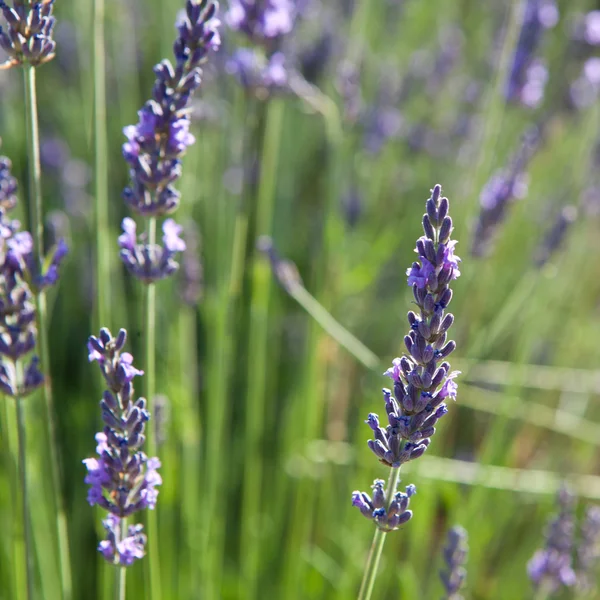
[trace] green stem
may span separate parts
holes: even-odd
[[[251,598],[255,596],[260,552],[259,535],[260,535],[262,471],[261,448],[266,396],[266,374],[268,370],[268,316],[271,278],[268,267],[261,261],[254,261],[252,273],[252,294],[250,305],[249,347],[252,353],[252,360],[248,362],[248,388],[245,431],[246,460],[244,466],[244,486],[241,525],[242,584],[244,597]],[[256,235],[271,234],[272,228],[277,170],[284,106],[281,101],[275,100],[269,104],[267,111],[256,212]]]
[[[24,600],[27,588],[27,555],[25,543],[25,533],[24,515],[19,507],[21,492],[18,485],[13,485],[11,489],[11,506],[14,516],[11,522],[11,536],[13,540],[13,553],[12,557],[14,577],[12,584],[13,597],[18,600]],[[16,415],[16,401],[14,412],[12,403],[8,396],[4,396],[5,418],[5,428],[10,458],[10,481],[17,482],[19,478],[19,434]]]
[[[155,395],[156,359],[156,288],[155,283],[151,283],[147,285],[146,308],[146,367],[145,371],[146,385],[146,398],[148,409],[152,413],[152,403]],[[158,550],[158,529],[157,518],[155,510],[147,510],[147,516],[148,556],[145,564],[146,570],[146,581],[149,588],[149,597],[153,600],[160,600],[161,596],[160,565]],[[153,458],[156,454],[156,439],[152,427],[147,427],[146,432],[146,441],[147,455]],[[156,218],[152,217],[148,221],[148,244],[152,247],[156,242]]]
[[[104,20],[105,10],[104,0],[94,0],[94,47],[93,68],[94,90],[94,130],[95,152],[95,197],[96,219],[96,244],[97,310],[96,314],[97,324],[96,330],[103,326],[108,326],[109,308],[111,293],[109,229],[107,144],[106,103],[105,54]]]
[[[372,593],[379,565],[380,559],[385,541],[386,533],[377,527],[369,553],[358,597],[358,600],[369,600]],[[400,475],[400,468],[392,468],[389,477],[386,493],[386,497],[390,498],[395,494]]]
[[[21,494],[21,508],[23,528],[25,559],[27,578],[26,576],[27,599],[31,600],[33,596],[34,568],[33,561],[33,550],[31,546],[32,539],[28,506],[29,506],[26,463],[26,434],[25,419],[23,405],[23,399],[18,396],[15,397],[17,416],[18,444],[18,461],[19,483]],[[17,363],[17,373],[22,372],[19,363]],[[22,383],[22,377],[17,376],[17,380]]]
[[[48,322],[45,292],[36,292],[35,298],[41,365],[45,378],[43,389],[48,442],[49,446],[48,453],[50,464],[50,472],[56,505],[56,524],[58,540],[58,557],[60,569],[63,598],[69,600],[72,596],[70,561],[67,526],[61,482],[62,481],[56,441],[57,438],[52,393],[48,341],[47,337],[49,322]],[[29,226],[33,239],[36,264],[42,269],[43,257],[43,226],[40,152],[36,91],[35,68],[27,64],[23,67],[24,77],[24,88],[27,140],[29,167],[28,213]]]
[[[120,566],[117,570],[116,578],[115,595],[115,600],[126,600],[126,584],[127,566]],[[125,517],[121,519],[120,526],[120,539],[123,540],[127,535],[127,518]]]

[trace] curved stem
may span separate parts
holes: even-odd
[[[358,596],[358,600],[369,600],[371,596],[377,574],[380,559],[385,541],[386,533],[377,527],[369,553],[361,585]],[[400,472],[400,468],[392,468],[388,481],[386,492],[386,497],[391,498],[395,493],[399,480]]]
[[[58,540],[58,552],[63,598],[69,600],[72,596],[71,577],[68,536],[61,482],[62,481],[56,441],[57,438],[51,384],[49,353],[47,334],[48,328],[46,297],[43,291],[35,293],[36,315],[39,341],[41,368],[45,375],[43,390],[48,442],[49,446],[48,453],[50,464],[50,472],[56,505],[56,524]],[[36,265],[41,269],[43,261],[43,226],[40,151],[36,91],[35,68],[29,65],[23,66],[26,125],[29,167],[28,214],[29,226],[33,239]]]
[[[21,493],[21,508],[22,516],[27,584],[26,583],[27,592],[26,599],[31,600],[33,597],[33,588],[34,576],[33,555],[30,520],[28,507],[29,505],[26,464],[26,434],[25,419],[23,407],[23,399],[18,396],[15,397],[17,416],[18,454],[18,469],[19,485]],[[18,373],[22,370],[18,361],[16,367]],[[17,376],[18,382],[22,381],[22,377]]]
[[[155,394],[156,359],[156,290],[155,283],[151,283],[147,285],[146,306],[146,368],[145,372],[146,384],[146,397],[148,409],[152,413],[152,405]],[[146,568],[146,581],[149,588],[149,597],[153,600],[161,600],[160,566],[157,537],[158,533],[157,519],[155,510],[147,510],[148,558],[145,564]],[[156,454],[156,440],[153,428],[149,426],[146,430],[146,439],[147,455],[153,458]],[[156,242],[156,218],[152,217],[148,221],[148,244],[152,247]]]

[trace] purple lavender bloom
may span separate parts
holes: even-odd
[[[578,590],[583,594],[591,598],[596,590],[597,571],[600,560],[600,507],[596,506],[591,506],[587,508],[585,517],[581,525],[580,532],[580,537],[576,551],[576,563],[577,585]]]
[[[585,16],[584,23],[584,32],[583,36],[585,40],[589,45],[596,46],[600,46],[600,10],[595,10],[590,12]]]
[[[537,551],[527,565],[528,576],[536,589],[542,588],[551,594],[556,593],[560,588],[573,586],[576,582],[576,576],[572,566],[571,554],[573,546],[574,524],[574,506],[575,500],[573,496],[566,488],[562,488],[558,495],[559,512],[550,522],[546,534],[546,543],[544,548]]]
[[[493,240],[506,217],[511,202],[525,196],[527,191],[526,178],[526,168],[539,144],[541,133],[539,129],[535,128],[528,131],[524,136],[521,145],[507,167],[496,172],[488,181],[480,193],[480,212],[474,229],[471,253],[478,258],[484,255],[492,248]]]
[[[125,127],[123,131],[127,140],[123,145],[123,155],[130,168],[130,184],[123,192],[124,201],[134,212],[144,217],[162,217],[174,212],[179,207],[180,195],[173,185],[181,177],[181,159],[189,146],[196,141],[190,130],[189,110],[193,93],[200,87],[202,79],[202,66],[209,54],[219,49],[220,41],[218,30],[220,22],[217,18],[218,3],[213,0],[187,0],[185,14],[178,21],[178,37],[174,45],[175,66],[167,59],[154,66],[156,78],[152,97],[138,113],[138,124]],[[147,283],[166,277],[177,270],[176,254],[185,248],[185,244],[178,236],[178,226],[170,219],[163,224],[163,247],[159,244],[149,244],[146,235],[139,244],[132,219],[123,221],[124,234],[119,237],[120,255],[128,270],[135,276]]]
[[[411,311],[407,314],[411,332],[404,338],[407,354],[393,360],[392,366],[384,374],[392,379],[394,390],[383,389],[383,394],[388,424],[384,427],[380,425],[378,415],[370,414],[367,423],[374,433],[374,438],[367,443],[380,462],[397,469],[404,463],[419,457],[425,452],[435,431],[435,423],[448,412],[445,400],[456,397],[457,386],[453,379],[460,373],[450,371],[450,365],[445,360],[455,348],[455,343],[447,340],[447,332],[454,320],[453,314],[444,314],[453,294],[448,284],[460,275],[458,268],[459,258],[454,255],[455,241],[450,239],[453,227],[451,219],[448,215],[449,199],[441,197],[441,186],[436,185],[426,205],[427,211],[423,218],[424,236],[418,239],[416,249],[420,259],[406,272],[420,314]]]
[[[89,486],[87,499],[90,505],[99,505],[110,513],[103,523],[107,533],[107,539],[100,543],[98,549],[109,563],[125,566],[144,556],[145,537],[141,525],[129,526],[127,538],[121,539],[120,520],[141,510],[155,508],[158,494],[156,487],[163,482],[157,468],[161,466],[159,458],[148,458],[141,449],[145,440],[144,429],[150,418],[144,397],[135,400],[133,382],[135,376],[140,376],[144,373],[134,367],[132,355],[122,351],[126,341],[126,331],[122,328],[117,336],[113,337],[108,329],[102,329],[98,337],[90,336],[88,343],[89,360],[98,362],[107,385],[100,404],[104,429],[96,435],[96,457],[83,460],[87,470],[85,481]]]
[[[366,492],[354,491],[352,495],[352,505],[357,507],[364,516],[375,522],[378,528],[386,532],[392,531],[397,529],[411,519],[413,513],[408,508],[411,497],[416,494],[416,487],[412,484],[406,487],[406,492],[395,492],[389,502],[386,494],[384,481],[380,479],[376,479],[372,487],[373,493],[371,498]]]
[[[109,563],[124,566],[131,566],[135,560],[142,558],[145,554],[146,536],[142,533],[143,527],[140,525],[132,525],[128,527],[128,536],[121,540],[121,522],[119,518],[110,513],[102,523],[107,533],[107,539],[99,543],[98,550]]]
[[[182,228],[171,219],[167,219],[163,224],[163,245],[157,244],[151,245],[145,242],[144,236],[137,236],[135,221],[127,216],[123,221],[122,226],[124,233],[117,239],[121,249],[120,254],[122,261],[129,272],[144,283],[151,283],[165,278],[173,274],[180,268],[175,259],[176,255],[186,248],[185,242],[178,237]]]
[[[524,101],[523,93],[528,79],[527,72],[532,62],[535,53],[541,41],[544,30],[552,27],[558,22],[558,9],[552,0],[526,0],[521,28],[504,94],[507,101]]]
[[[55,19],[52,15],[54,0],[44,0],[36,2],[26,2],[14,0],[12,7],[0,0],[0,10],[7,24],[6,29],[0,28],[0,46],[9,56],[0,68],[9,68],[27,63],[33,66],[38,66],[49,61],[54,58],[56,44],[52,37]]]
[[[20,223],[9,218],[7,213],[15,207],[17,199],[17,184],[10,171],[10,161],[4,157],[0,157],[0,390],[7,395],[21,398],[29,394],[43,383],[43,377],[39,369],[39,362],[36,356],[27,358],[35,349],[37,336],[35,307],[30,284],[39,285],[40,275],[33,257],[33,244],[31,235],[27,232],[20,231]],[[56,264],[51,265],[44,277],[55,280]],[[17,363],[21,363],[21,368],[17,369]]]
[[[444,600],[463,600],[463,596],[459,593],[466,579],[466,570],[464,567],[468,551],[467,538],[467,533],[465,529],[459,526],[455,526],[448,531],[447,540],[447,544],[443,551],[443,555],[445,564],[445,569],[440,572],[440,577],[445,588]]]
[[[275,92],[287,92],[290,74],[285,64],[285,57],[281,52],[274,53],[268,60],[259,50],[239,47],[227,61],[225,67],[227,72],[235,77],[242,86],[260,99],[264,99]]]
[[[0,207],[8,212],[16,206],[17,199],[16,193],[18,188],[16,178],[13,177],[11,172],[12,164],[8,158],[4,157],[0,157]]]
[[[231,0],[229,9],[224,18],[226,23],[232,30],[242,32],[253,42],[257,44],[268,44],[272,41],[290,32],[293,27],[295,15],[295,4],[289,0]]]

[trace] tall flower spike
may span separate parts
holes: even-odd
[[[37,334],[34,302],[32,289],[37,290],[53,285],[58,280],[58,269],[67,252],[67,248],[63,239],[59,240],[51,259],[45,261],[46,265],[42,272],[33,255],[33,241],[30,232],[21,231],[19,221],[10,219],[8,213],[17,205],[17,183],[11,172],[11,161],[5,157],[0,157],[0,390],[8,395],[22,397],[29,394],[43,383],[43,377],[40,371],[38,358],[34,355],[23,369],[16,369],[16,362],[26,359],[27,355],[35,350]]]
[[[8,58],[0,67],[5,69],[28,63],[34,67],[47,62],[54,58],[56,44],[52,37],[55,19],[52,15],[54,0],[45,0],[34,2],[27,2],[15,0],[12,7],[0,0],[0,10],[7,24],[6,28],[0,28],[0,47],[7,53]]]
[[[178,23],[179,35],[173,46],[175,65],[165,59],[154,67],[156,78],[152,97],[138,113],[140,123],[123,128],[127,140],[123,145],[123,155],[130,168],[130,184],[123,192],[124,201],[134,212],[143,217],[162,217],[172,213],[179,207],[180,195],[173,185],[181,177],[181,159],[187,148],[196,141],[190,130],[189,108],[192,95],[201,86],[202,66],[210,53],[216,51],[220,45],[217,14],[218,4],[215,0],[187,0],[185,16]],[[163,245],[151,243],[145,236],[138,240],[135,222],[128,218],[123,221],[124,234],[119,237],[120,255],[125,265],[132,274],[147,283],[169,276],[179,267],[174,257],[185,248],[185,243],[178,237],[181,229],[171,218],[163,223]]]
[[[566,488],[562,488],[558,494],[559,513],[549,522],[546,534],[546,543],[544,548],[537,551],[528,563],[527,568],[529,577],[536,589],[543,589],[550,594],[555,593],[563,586],[573,586],[576,582],[576,576],[572,566],[571,554],[573,546],[574,524],[574,508],[575,498]]]
[[[456,398],[457,385],[454,380],[459,371],[450,372],[450,365],[445,359],[455,350],[455,341],[447,341],[447,333],[454,320],[453,315],[445,312],[452,298],[450,283],[460,275],[459,264],[461,259],[453,253],[457,242],[450,239],[453,227],[447,198],[441,196],[441,186],[436,185],[426,205],[427,212],[423,217],[424,236],[417,240],[416,251],[419,257],[407,271],[408,283],[412,288],[418,312],[408,311],[409,333],[404,338],[407,354],[393,360],[392,365],[384,374],[393,380],[393,391],[384,388],[383,395],[388,424],[382,426],[376,414],[370,414],[366,422],[374,433],[374,438],[367,443],[380,462],[395,468],[424,454],[430,443],[437,421],[447,413],[446,400]]]
[[[546,70],[542,62],[534,62],[534,55],[541,41],[544,31],[552,27],[557,23],[559,15],[556,5],[552,0],[526,0],[521,28],[512,61],[511,67],[505,89],[505,98],[509,101],[519,101],[526,105],[536,106],[543,96],[543,88],[545,81],[541,82],[532,70],[532,66]],[[541,89],[533,89],[541,86]]]
[[[440,577],[444,586],[445,591],[444,600],[463,600],[463,596],[459,593],[466,579],[466,570],[464,567],[466,560],[468,551],[467,538],[467,533],[465,529],[459,526],[455,526],[448,531],[447,540],[447,544],[443,551],[445,567],[440,573]]]
[[[156,487],[163,482],[157,470],[161,466],[158,458],[148,458],[141,449],[145,440],[144,430],[150,416],[146,408],[146,400],[142,398],[135,399],[133,381],[136,376],[142,376],[143,372],[134,367],[132,355],[122,351],[126,341],[126,331],[122,328],[116,337],[111,336],[110,330],[103,328],[98,337],[90,336],[88,343],[89,361],[96,361],[99,365],[107,386],[100,404],[104,429],[96,435],[96,445],[97,458],[88,458],[83,461],[88,471],[84,481],[89,485],[88,500],[90,505],[98,505],[110,513],[103,523],[108,537],[98,545],[98,549],[107,561],[115,565],[130,566],[135,560],[144,557],[145,536],[140,525],[129,525],[126,536],[121,521],[139,510],[155,509],[158,493]]]
[[[471,253],[478,258],[485,255],[490,249],[499,228],[506,218],[510,203],[516,199],[524,196],[527,188],[526,183],[526,169],[539,144],[541,133],[541,127],[531,129],[526,132],[518,149],[506,168],[495,173],[488,181],[480,193],[480,212],[474,229]]]

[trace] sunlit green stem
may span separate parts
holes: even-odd
[[[376,528],[372,544],[369,552],[361,586],[359,591],[358,600],[369,600],[372,593],[386,536],[386,532]],[[400,468],[392,468],[389,477],[386,492],[386,498],[392,498],[396,491],[400,474]]]
[[[120,566],[117,571],[116,580],[115,592],[115,596],[114,596],[116,600],[126,600],[126,584],[127,566]],[[122,518],[120,524],[120,539],[123,540],[127,535],[127,518]]]
[[[153,409],[152,403],[155,395],[156,359],[156,290],[155,283],[147,284],[146,304],[146,366],[145,370],[146,390],[146,397],[148,409],[151,413]],[[154,600],[161,600],[160,562],[158,552],[158,528],[156,510],[147,510],[147,538],[148,555],[145,563],[146,573],[146,582],[149,587],[149,599]],[[146,432],[146,447],[148,456],[153,458],[156,454],[156,439],[152,427],[147,427]],[[156,218],[152,217],[148,221],[148,243],[152,248],[156,242]]]
[[[45,375],[43,390],[49,448],[48,453],[53,490],[56,502],[56,522],[59,551],[58,557],[60,568],[63,596],[64,600],[70,600],[72,594],[69,549],[67,528],[61,482],[60,466],[58,457],[51,382],[48,340],[48,323],[45,293],[41,291],[35,295],[41,368]],[[36,264],[41,270],[43,261],[43,228],[40,149],[36,91],[35,68],[29,65],[23,66],[28,159],[29,163],[29,183],[28,214],[29,226],[33,239]]]
[[[20,492],[21,504],[20,510],[22,519],[26,570],[27,575],[26,579],[27,599],[32,600],[33,596],[34,570],[33,552],[31,532],[31,525],[29,511],[29,501],[27,481],[26,450],[26,429],[23,402],[21,397],[15,396],[17,420],[18,450],[18,475]],[[22,375],[23,371],[19,361],[16,363],[17,379],[20,384],[23,380]]]
[[[97,324],[96,331],[101,327],[109,327],[109,304],[111,297],[111,290],[109,232],[107,145],[106,100],[105,59],[104,16],[104,0],[94,0],[94,54],[93,58],[94,90],[94,133],[95,155],[95,198],[96,220],[96,274],[97,306],[96,310]]]
[[[268,314],[271,278],[268,267],[261,261],[254,261],[252,273],[252,295],[250,306],[249,348],[254,360],[249,361],[246,421],[246,459],[244,467],[244,485],[241,526],[242,530],[242,560],[244,595],[248,598],[254,598],[260,555],[260,545],[256,533],[260,531],[262,471],[261,449],[260,444],[265,408],[266,375],[268,371]],[[261,169],[256,216],[256,237],[271,233],[273,217],[278,160],[284,107],[283,101],[275,100],[268,105],[262,154]]]

